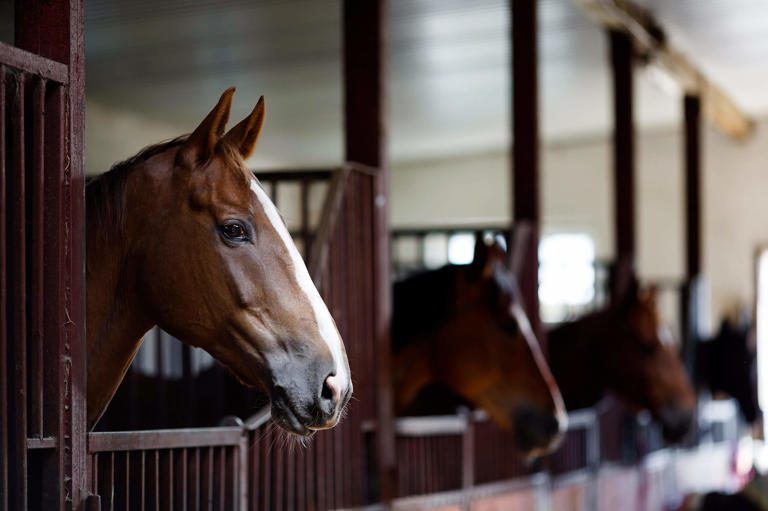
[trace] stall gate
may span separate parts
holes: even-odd
[[[0,43],[0,510],[64,509],[79,501],[84,464],[84,399],[83,392],[82,233],[83,180],[80,157],[81,141],[80,92],[72,82],[73,70],[67,65]]]

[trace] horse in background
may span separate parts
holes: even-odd
[[[349,366],[341,337],[272,201],[244,163],[255,147],[264,119],[263,97],[248,117],[225,132],[235,88],[229,88],[192,134],[150,147],[90,182],[86,189],[86,283],[87,401],[89,429],[93,427],[110,401],[135,356],[145,333],[155,325],[191,345],[203,348],[235,374],[241,382],[256,387],[271,399],[273,419],[285,430],[303,436],[337,425],[352,394]]]
[[[710,340],[696,343],[696,358],[697,378],[699,385],[705,386],[714,397],[726,395],[736,399],[743,418],[750,424],[756,420],[760,413],[758,401],[756,381],[757,375],[755,347],[750,335],[749,325],[737,325],[727,318],[722,321],[719,332]]]
[[[392,331],[394,352],[392,361],[395,408],[397,415],[405,414],[421,391],[431,385],[438,384],[475,406],[483,408],[500,427],[513,433],[517,448],[531,456],[545,454],[557,445],[566,427],[566,415],[561,396],[522,307],[520,294],[514,274],[506,268],[506,252],[496,243],[488,244],[477,235],[473,262],[469,265],[449,265],[437,270],[427,271],[395,283]]]
[[[658,314],[655,288],[641,290],[635,280],[625,295],[608,307],[552,329],[548,334],[549,362],[562,393],[567,409],[572,410],[594,406],[610,391],[633,410],[648,410],[661,424],[665,439],[678,442],[689,430],[694,419],[695,393],[679,356],[671,342],[670,335],[662,323]]]

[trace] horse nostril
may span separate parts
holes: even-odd
[[[322,386],[321,395],[322,400],[329,401],[334,409],[337,402],[338,404],[340,392],[338,379],[334,373],[330,373],[325,379]]]
[[[333,391],[330,386],[327,378],[323,383],[322,389],[321,392],[321,397],[326,400],[332,400],[333,398]]]

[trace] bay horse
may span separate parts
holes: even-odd
[[[192,134],[149,147],[92,181],[86,188],[87,259],[86,268],[87,407],[89,428],[93,427],[109,402],[137,352],[143,336],[155,324],[185,342],[205,349],[246,385],[255,386],[271,398],[273,418],[283,429],[298,435],[310,435],[318,430],[333,427],[339,420],[353,390],[344,345],[330,313],[316,289],[277,209],[243,161],[252,154],[263,124],[265,108],[262,97],[250,115],[225,134],[234,91],[230,87]]]
[[[736,399],[743,418],[750,424],[754,423],[761,413],[758,401],[756,380],[757,374],[755,348],[750,341],[750,328],[746,325],[740,326],[725,318],[721,324],[719,332],[710,340],[696,343],[696,356],[697,378],[699,385],[704,386],[716,399],[724,394]]]
[[[680,441],[690,428],[694,417],[695,393],[679,356],[669,341],[669,334],[662,323],[657,312],[656,293],[654,288],[642,290],[634,281],[628,292],[614,304],[577,320],[552,329],[548,334],[550,367],[561,389],[567,410],[573,410],[593,406],[609,391],[635,410],[647,410],[661,423],[664,436],[671,441]]]
[[[449,265],[437,270],[423,272],[396,283],[394,287],[393,330],[393,382],[396,414],[402,415],[412,409],[420,391],[436,383],[472,405],[483,408],[500,427],[512,432],[517,449],[532,457],[544,454],[556,447],[566,428],[566,415],[562,399],[523,309],[515,276],[505,265],[506,253],[497,243],[487,244],[478,236],[471,265]]]

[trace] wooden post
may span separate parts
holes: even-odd
[[[371,194],[365,194],[373,199],[371,224],[374,258],[373,264],[375,295],[374,307],[376,374],[369,376],[375,378],[378,395],[369,397],[376,399],[378,412],[377,451],[380,500],[386,503],[396,496],[394,429],[390,372],[390,321],[391,317],[388,198],[389,190],[389,172],[385,156],[385,47],[386,0],[343,0],[343,11],[345,156],[347,161],[357,162],[378,169]]]
[[[46,364],[53,378],[48,386],[50,414],[54,423],[49,433],[57,439],[55,454],[46,462],[40,484],[45,509],[81,509],[86,495],[86,403],[85,380],[84,289],[85,243],[83,145],[84,119],[84,21],[82,0],[17,0],[15,4],[15,43],[17,47],[67,65],[68,80],[66,96],[54,91],[47,97],[46,118],[53,123],[62,116],[64,132],[54,134],[61,139],[45,141],[46,171],[46,215],[55,216],[56,232],[49,233],[48,243],[56,246],[57,253],[46,262],[46,285],[50,292],[46,297],[46,306],[51,308],[46,320],[46,352]]]
[[[614,99],[613,167],[614,173],[615,257],[615,265],[612,282],[612,297],[619,297],[626,291],[630,280],[634,275],[636,247],[635,224],[635,151],[633,101],[633,42],[628,34],[618,31],[608,31],[610,50]]]
[[[515,222],[528,222],[530,226],[529,246],[525,253],[525,258],[520,277],[520,285],[531,324],[540,341],[544,343],[539,312],[538,287],[538,249],[540,226],[539,126],[538,115],[537,7],[537,0],[510,0],[512,59],[512,107],[511,118],[513,142],[512,147],[512,178],[513,218]]]
[[[701,200],[701,100],[699,96],[687,95],[683,98],[685,145],[685,203],[686,275],[681,297],[682,354],[685,363],[694,380],[697,378],[696,369],[696,344],[699,324],[698,295],[700,291],[700,278],[702,271],[701,215],[702,211]]]

